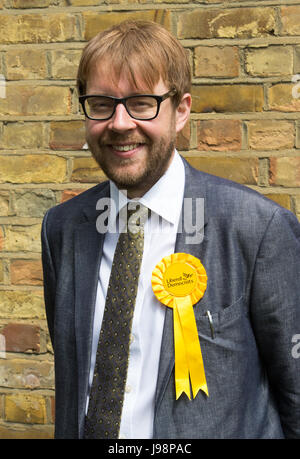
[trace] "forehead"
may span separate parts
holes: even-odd
[[[99,92],[97,93],[112,95],[119,97],[132,94],[143,93],[154,93],[158,90],[166,89],[167,85],[163,82],[162,78],[158,75],[154,78],[150,79],[142,75],[140,71],[129,68],[125,65],[121,68],[115,68],[111,62],[102,62],[91,67],[87,80],[87,94]]]

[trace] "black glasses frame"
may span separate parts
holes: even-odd
[[[85,95],[79,96],[79,101],[82,106],[85,116],[89,119],[99,121],[104,121],[108,120],[113,117],[115,111],[118,104],[123,104],[128,114],[134,119],[143,121],[147,121],[152,120],[158,116],[159,111],[161,103],[168,98],[173,96],[177,93],[176,89],[172,89],[164,94],[160,96],[151,94],[139,94],[130,96],[123,98],[119,98],[111,96],[105,96],[102,94]],[[147,118],[141,118],[133,116],[128,109],[126,104],[127,100],[134,98],[138,98],[141,97],[150,97],[154,98],[157,102],[157,109],[156,113],[153,117]],[[97,118],[89,116],[86,111],[85,106],[85,100],[94,97],[98,96],[105,97],[114,101],[114,105],[112,113],[109,117],[103,118]]]

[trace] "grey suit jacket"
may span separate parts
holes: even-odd
[[[300,333],[300,225],[293,214],[246,187],[195,170],[185,161],[186,174],[185,197],[204,198],[205,206],[204,239],[200,244],[187,244],[185,231],[178,233],[175,251],[189,253],[200,259],[207,271],[208,283],[205,295],[194,308],[210,397],[200,391],[193,401],[183,395],[175,401],[173,330],[172,310],[167,308],[164,327],[155,403],[154,438],[300,438],[300,357],[293,349],[296,335]],[[48,211],[43,221],[42,238],[45,301],[49,329],[55,356],[56,413],[56,438],[82,438],[88,382],[96,289],[104,236],[96,231],[96,219],[100,212],[95,209],[98,199],[109,196],[109,183],[105,182]],[[215,332],[212,336],[206,310],[211,312]]]

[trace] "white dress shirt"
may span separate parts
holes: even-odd
[[[139,201],[151,210],[151,215],[145,225],[144,232],[144,249],[131,333],[129,361],[119,438],[136,439],[153,438],[154,403],[158,372],[161,345],[166,307],[157,300],[152,290],[151,281],[152,271],[162,258],[174,253],[177,229],[183,201],[185,177],[184,165],[176,150],[174,157],[167,171],[159,180]],[[97,347],[103,316],[106,295],[114,253],[119,235],[117,232],[107,232],[105,236],[98,283],[94,321],[92,351],[89,383],[92,383]],[[114,183],[110,181],[111,197],[115,202],[117,213],[128,203],[127,196],[118,190]]]

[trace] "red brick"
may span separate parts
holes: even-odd
[[[61,203],[67,201],[72,198],[80,194],[86,190],[80,189],[74,189],[70,190],[64,190],[62,194],[61,201]]]
[[[24,353],[31,352],[38,353],[40,350],[40,327],[36,325],[27,324],[21,323],[9,323],[1,330],[1,334],[5,335],[6,343],[6,352],[20,352]]]
[[[185,126],[177,135],[176,143],[176,147],[180,150],[187,150],[190,148],[190,144],[191,128],[189,121]]]
[[[42,270],[41,260],[11,260],[11,280],[12,284],[23,285],[42,285],[43,281],[43,277]]]
[[[270,184],[272,185],[288,187],[300,187],[300,157],[280,157],[278,158],[270,158]]]
[[[241,123],[237,120],[202,120],[198,122],[197,129],[198,149],[206,151],[210,150],[217,151],[237,151],[241,149],[242,139]]]
[[[50,142],[49,144],[51,149],[62,150],[77,150],[81,149],[85,143],[85,125],[83,121],[71,121],[67,122],[50,122]]]

